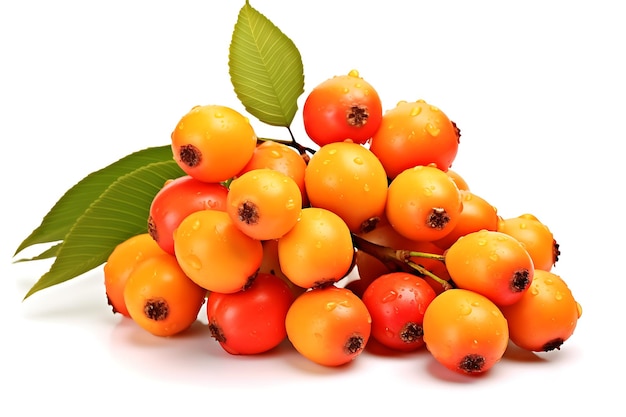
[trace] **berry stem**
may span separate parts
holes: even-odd
[[[352,236],[353,243],[356,249],[373,256],[382,262],[388,268],[392,271],[401,271],[429,277],[441,284],[444,290],[452,288],[451,284],[415,262],[410,258],[417,257],[436,259],[442,261],[445,259],[442,255],[391,248],[371,242],[353,233]]]
[[[268,138],[256,138],[260,142],[270,141],[283,144],[291,147],[295,149],[300,155],[305,156],[309,156],[306,154],[314,154],[315,150],[309,147],[304,146],[297,142],[291,133],[291,129],[289,131],[291,135],[291,140],[287,140]]]
[[[409,254],[410,257],[418,257],[432,259],[440,261],[445,263],[445,256],[431,253],[422,252],[414,251],[410,251]]]

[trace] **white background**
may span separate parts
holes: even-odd
[[[513,350],[486,375],[472,379],[449,374],[426,353],[387,356],[370,349],[349,366],[331,370],[312,364],[285,346],[261,357],[232,357],[221,350],[200,323],[182,338],[155,338],[112,313],[106,303],[100,268],[21,302],[25,293],[50,265],[46,262],[13,264],[15,247],[30,233],[65,190],[90,173],[134,151],[168,143],[170,133],[180,117],[196,104],[225,104],[242,111],[229,80],[227,63],[229,40],[242,1],[97,1],[4,1],[0,7],[0,121],[3,179],[0,296],[1,415],[60,412],[75,415],[184,412],[180,415],[256,411],[358,415],[365,411],[415,415],[440,412],[491,415],[533,413],[544,415],[573,411],[623,416],[621,380],[626,369],[623,354],[623,208],[624,79],[624,38],[622,6],[616,1],[573,2],[401,1],[251,1],[252,6],[267,16],[295,42],[303,57],[307,92],[324,79],[356,68],[379,92],[387,109],[400,100],[424,99],[442,109],[462,130],[461,146],[453,168],[464,176],[473,191],[492,202],[504,218],[530,212],[548,225],[561,245],[562,255],[555,269],[567,282],[585,311],[574,334],[559,351],[535,356]],[[268,128],[253,120],[258,135],[287,139],[287,130]],[[299,140],[306,143],[299,114],[292,125]]]

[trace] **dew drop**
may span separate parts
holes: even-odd
[[[487,245],[487,240],[485,239],[479,239],[478,238],[477,243],[479,246],[483,246]]]
[[[539,294],[539,291],[536,286],[532,286],[530,290],[531,295],[535,296]]]
[[[224,114],[223,113],[218,111],[219,112],[215,112],[214,115],[215,118],[223,118],[224,116]]]
[[[201,228],[202,224],[199,219],[197,220],[195,220],[191,227],[192,230],[197,231]]]
[[[386,294],[385,294],[381,300],[384,303],[390,302],[394,301],[397,297],[397,293],[394,291],[390,291]]]
[[[202,263],[198,257],[196,255],[190,254],[185,257],[185,261],[187,262],[190,267],[196,270],[200,270],[202,267]]]
[[[469,315],[472,313],[472,309],[471,306],[467,305],[462,305],[461,307],[460,305],[459,313],[462,315]]]
[[[416,116],[420,114],[422,110],[422,107],[420,106],[414,106],[416,107],[412,107],[410,111],[410,116]]]
[[[563,294],[559,291],[558,290],[555,294],[555,298],[557,301],[561,301],[563,298]]]
[[[337,152],[337,150],[335,149],[330,149],[328,152],[329,155],[335,155]]]
[[[280,152],[276,150],[271,150],[270,155],[272,158],[277,159],[281,158],[281,156],[282,156]]]
[[[295,202],[292,198],[288,199],[285,205],[285,207],[287,210],[291,210],[295,208],[296,206]]]
[[[337,307],[337,303],[335,302],[328,302],[325,307],[327,311],[331,311],[335,309]]]
[[[428,133],[432,136],[435,137],[439,135],[440,133],[440,129],[432,124],[430,123],[428,123],[425,128]]]
[[[367,184],[364,184],[363,189],[365,192],[369,192],[370,191],[370,187],[369,184],[365,183]]]
[[[362,158],[358,157],[355,157],[353,160],[355,164],[359,165],[363,165],[364,162],[363,162]]]
[[[316,240],[315,246],[317,249],[321,249],[322,247],[322,242],[318,240],[317,242]]]
[[[494,252],[493,252],[489,255],[489,259],[494,262],[496,262],[500,259],[498,254]]]

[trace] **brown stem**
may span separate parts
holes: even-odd
[[[434,274],[430,271],[412,260],[411,257],[420,257],[439,260],[443,262],[444,258],[442,255],[391,248],[371,242],[353,233],[352,236],[353,243],[356,248],[378,259],[391,271],[396,271],[407,272],[423,276],[427,276],[441,284],[444,290],[452,288],[450,283]]]

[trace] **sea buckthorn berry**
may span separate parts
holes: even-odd
[[[278,256],[281,269],[286,276],[296,285],[303,288],[312,288],[335,283],[345,276],[351,269],[354,256],[354,248],[350,231],[344,221],[332,211],[315,207],[302,208],[301,218],[291,230],[278,240]]]
[[[425,310],[436,296],[435,292],[425,280],[413,274],[405,272],[392,272],[380,276],[369,285],[363,294],[362,299],[371,315],[372,321],[371,337],[390,349],[401,351],[412,351],[420,348],[424,345],[423,336],[423,321]]]
[[[436,360],[450,370],[463,374],[475,375],[484,373],[500,361],[508,345],[509,335],[507,322],[499,307],[486,297],[473,291],[462,289],[449,289],[440,294],[430,303],[425,312],[423,320],[424,341],[428,350]]]
[[[192,280],[207,290],[224,293],[229,293],[238,291],[245,287],[249,280],[258,270],[261,264],[263,256],[263,250],[261,241],[250,237],[239,230],[226,212],[208,209],[195,212],[186,217],[175,231],[174,238],[175,255],[181,267]]]
[[[378,94],[371,84],[364,80],[356,70],[352,70],[346,75],[335,76],[317,85],[308,95],[303,106],[303,121],[306,133],[314,143],[320,146],[334,142],[341,142],[348,139],[354,142],[363,144],[369,140],[380,125],[382,116],[382,104]]]
[[[305,171],[307,164],[304,157],[298,153],[295,149],[282,143],[270,140],[265,140],[257,146],[250,160],[238,175],[241,175],[254,169],[265,168],[276,170],[292,178],[301,190],[303,203],[304,206],[307,201],[304,179]]]
[[[532,283],[535,268],[528,252],[522,243],[509,235],[496,231],[482,230],[460,237],[445,253],[445,263],[451,278],[458,287],[474,291],[487,297],[499,306],[511,305],[519,301]]]
[[[404,170],[419,165],[434,165],[443,171],[448,171],[456,157],[460,140],[460,131],[447,115],[438,108],[422,100],[418,100],[413,102],[401,101],[393,108],[384,112],[380,127],[372,137],[370,145],[370,149],[381,161],[389,177],[393,179]]]
[[[371,317],[364,303],[357,296],[347,289],[334,286],[329,286],[322,288],[312,289],[298,296],[288,310],[285,323],[288,339],[297,351],[306,358],[315,363],[326,366],[338,366],[351,362],[360,355],[368,342],[371,332]]]
[[[536,269],[540,269],[550,271],[559,259],[560,254],[559,245],[548,227],[531,214],[524,214],[517,217],[509,218],[500,218],[497,229],[502,232],[512,236],[524,244],[533,260]]]
[[[240,113],[233,109],[222,105],[205,105],[194,107],[181,118],[171,135],[171,142],[174,158],[181,168],[189,175],[201,181],[210,182],[223,182],[235,176],[248,162],[252,156],[257,143],[257,137],[248,119]]]
[[[564,280],[553,272],[536,269],[532,285],[519,301],[512,305],[502,307],[502,312],[508,321],[510,338],[513,343],[523,349],[538,352],[545,352],[560,349],[561,345],[572,336],[582,313],[582,309]]]
[[[249,171],[234,179],[230,184],[227,198],[226,211],[237,228],[250,237],[260,240],[277,239],[289,231],[298,221],[302,207],[302,195],[299,187],[292,178],[278,171],[266,167]]]
[[[384,213],[388,186],[387,176],[382,165],[373,153],[363,146],[352,142],[337,142],[324,145],[311,157],[305,172],[305,183],[308,197],[311,205],[328,209],[339,215],[346,223],[352,232],[357,233],[374,227]]]
[[[392,227],[407,238],[418,241],[434,241],[442,238],[452,231],[459,219],[462,208],[462,197],[460,191],[452,179],[443,171],[433,166],[417,166],[406,170],[395,177],[389,185],[386,206],[386,216]]]
[[[144,233],[133,236],[118,244],[112,251],[104,265],[103,269],[105,288],[108,303],[112,308],[113,313],[118,313],[127,317],[131,317],[124,301],[124,289],[129,276],[139,263],[148,258],[155,256],[161,255],[165,253],[148,233]]]
[[[246,288],[234,293],[226,294],[214,292],[210,293],[207,304],[207,316],[209,329],[213,338],[217,341],[224,350],[233,355],[249,355],[262,353],[277,347],[286,337],[285,321],[287,312],[295,297],[286,283],[277,276],[266,273],[258,273]]]
[[[228,190],[222,183],[210,183],[199,181],[188,175],[168,181],[153,199],[150,207],[148,221],[148,232],[164,251],[174,255],[174,244],[173,235],[174,231],[185,217],[195,211],[207,209],[225,210]]]
[[[131,317],[140,327],[157,336],[172,336],[186,330],[195,322],[206,297],[206,290],[189,279],[181,268],[173,255],[165,254],[153,256],[143,261],[131,272],[124,290],[124,299]]]
[[[483,198],[470,191],[460,190],[463,204],[459,218],[454,228],[446,235],[442,238],[435,241],[434,243],[443,249],[447,249],[459,238],[469,233],[481,230],[488,230],[495,231],[498,227],[499,218],[496,208]]]

